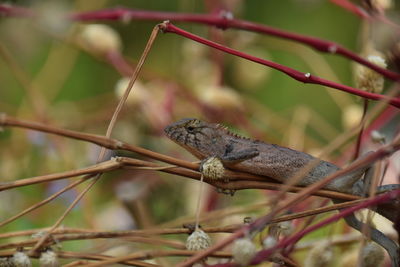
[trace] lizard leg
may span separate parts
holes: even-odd
[[[399,207],[400,203],[400,199],[396,199],[392,201],[387,203],[382,203],[374,207],[369,208],[372,210],[383,216],[392,222],[395,222],[396,218],[400,215]],[[357,194],[357,191],[361,192],[360,196],[368,196],[369,194],[370,187],[372,183],[372,178],[374,174],[374,168],[373,166],[367,170],[364,177],[363,181],[361,182],[362,186],[362,190],[356,189],[357,185],[353,188],[353,194]],[[376,194],[380,194],[394,190],[400,189],[400,184],[389,184],[385,185],[381,185],[376,188]]]
[[[363,228],[366,227],[370,234],[372,240],[384,248],[390,256],[392,264],[392,267],[396,267],[400,266],[399,246],[391,239],[381,232],[373,227],[364,223],[357,219],[354,213],[344,218],[344,219],[348,225],[362,233]],[[333,203],[343,203],[343,201],[332,199]]]
[[[347,224],[357,230],[361,232],[362,232],[363,226],[367,228],[370,234],[372,240],[377,243],[385,249],[388,253],[391,259],[391,265],[392,267],[396,267],[400,266],[399,249],[398,245],[392,240],[384,234],[378,230],[368,225],[364,226],[365,224],[359,221],[354,214],[352,214],[344,218]]]
[[[385,184],[387,185],[382,185],[377,188],[377,192],[375,193],[379,194],[394,190],[400,189],[400,184]]]
[[[348,225],[361,232],[364,227],[366,227],[371,235],[371,239],[383,247],[388,253],[390,257],[392,262],[392,266],[400,266],[400,262],[399,247],[396,243],[384,234],[378,230],[373,227],[358,220],[354,214],[352,214],[344,218]],[[375,167],[371,166],[370,168],[366,169],[364,177],[360,183],[356,183],[353,188],[353,193],[364,196],[368,196],[375,172]],[[398,207],[395,202],[391,203],[383,203],[374,208],[372,206],[371,209],[372,210],[394,222],[394,218],[392,217],[397,215],[397,207],[391,208],[393,205]],[[376,193],[379,194],[400,188],[400,184],[391,184],[377,187]],[[361,186],[363,188],[356,188]]]
[[[229,151],[227,150],[223,156],[221,158],[222,162],[228,164],[235,164],[240,162],[246,160],[253,158],[259,155],[259,153],[258,149],[254,148],[248,148],[246,149],[239,150],[235,151]]]

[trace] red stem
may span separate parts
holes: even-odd
[[[400,109],[400,98],[392,98],[382,95],[368,92],[348,86],[337,83],[312,75],[304,73],[283,65],[273,62],[255,57],[233,49],[208,40],[183,30],[177,27],[170,23],[164,23],[161,27],[164,32],[174,33],[185,37],[206,45],[233,55],[241,57],[260,64],[273,68],[286,74],[294,79],[304,83],[318,84],[337,89],[372,100],[381,100],[388,101],[389,104],[394,106]]]
[[[400,194],[400,190],[395,190],[380,195],[373,198],[365,201],[357,205],[343,210],[337,214],[326,219],[299,232],[295,234],[291,237],[283,240],[275,246],[269,249],[259,251],[256,255],[251,262],[251,264],[258,264],[264,261],[270,257],[274,252],[280,249],[283,249],[294,244],[303,237],[308,234],[322,227],[334,222],[351,214],[358,210],[394,199]],[[211,265],[214,267],[221,267],[236,266],[232,263],[227,263],[225,264],[221,264]]]
[[[335,4],[352,13],[362,18],[363,19],[370,20],[368,21],[376,20],[385,24],[392,27],[398,31],[400,30],[400,26],[386,17],[383,10],[381,10],[377,12],[376,11],[371,14],[370,14],[363,8],[357,5],[350,1],[346,0],[329,0],[334,4]]]
[[[215,14],[204,14],[182,13],[133,10],[121,8],[115,9],[107,9],[98,11],[81,13],[74,14],[69,17],[73,20],[78,20],[82,21],[93,20],[115,20],[125,18],[140,20],[170,20],[176,22],[190,22],[210,25],[223,29],[232,28],[256,32],[294,41],[310,46],[319,51],[341,55],[370,68],[392,80],[400,80],[400,74],[388,70],[380,67],[359,56],[351,51],[334,42],[324,40],[304,35],[294,33],[252,22],[230,18]]]
[[[229,16],[216,14],[202,14],[152,11],[138,10],[123,8],[117,8],[113,9],[107,9],[88,12],[77,13],[69,15],[69,19],[77,21],[110,20],[116,20],[129,19],[153,21],[159,21],[170,20],[176,22],[184,22],[204,24],[214,26],[218,28],[225,29],[230,28],[239,29],[256,32],[273,36],[298,42],[312,47],[317,50],[327,53],[338,54],[370,68],[387,78],[396,81],[400,80],[400,74],[380,67],[359,56],[351,51],[334,42],[294,33],[271,27],[265,25],[237,19],[229,18]],[[33,12],[28,9],[4,4],[0,6],[0,14],[8,16],[32,16]]]
[[[352,13],[364,19],[371,19],[371,16],[362,8],[347,0],[331,0],[329,1],[333,3]]]
[[[337,214],[326,219],[297,233],[291,237],[286,239],[282,241],[274,247],[269,249],[260,251],[255,257],[251,263],[253,264],[257,264],[268,258],[272,253],[278,249],[281,249],[296,243],[299,240],[306,235],[320,228],[338,220],[347,216],[353,213],[358,210],[394,199],[400,194],[400,190],[394,190],[380,195],[375,197],[355,206],[348,208],[343,210]]]

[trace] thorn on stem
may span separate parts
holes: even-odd
[[[159,30],[163,33],[165,33],[167,29],[169,24],[170,24],[170,21],[168,20],[163,21],[162,23],[158,24]]]
[[[334,54],[337,52],[338,47],[335,45],[330,45],[328,48],[328,52]]]

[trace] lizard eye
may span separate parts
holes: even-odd
[[[189,132],[193,132],[194,131],[194,127],[192,126],[188,126],[187,129]]]

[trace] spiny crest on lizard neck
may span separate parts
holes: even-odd
[[[230,129],[226,126],[221,124],[217,124],[217,129],[223,131],[224,134],[237,138],[248,140],[250,140],[250,138],[243,136],[239,134],[233,132],[229,130]]]

